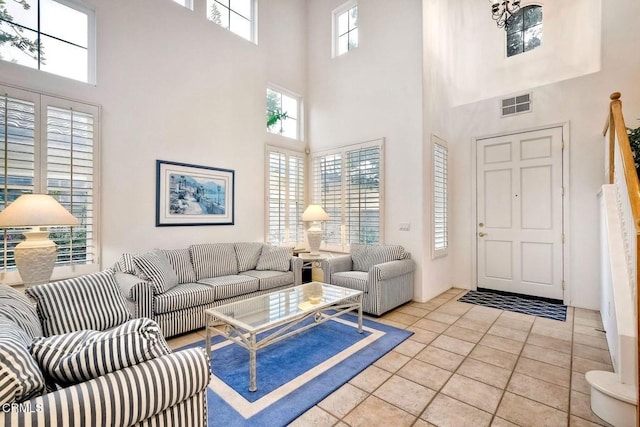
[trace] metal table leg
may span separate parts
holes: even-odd
[[[358,332],[361,333],[363,332],[363,309],[362,305],[363,299],[363,295],[361,294],[358,299],[359,303],[358,310]]]
[[[205,314],[206,317],[205,322],[206,335],[205,339],[205,343],[206,353],[209,359],[210,359],[211,355],[211,329],[210,325],[211,321],[211,317],[209,314]]]
[[[256,351],[257,353],[256,344],[256,334],[251,332],[250,337],[249,353],[250,357],[250,378],[249,391],[253,392],[257,390],[256,377]]]

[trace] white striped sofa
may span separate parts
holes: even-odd
[[[160,356],[117,370],[61,388],[52,386],[33,355],[33,348],[49,331],[58,342],[64,341],[68,335],[57,335],[65,331],[73,332],[73,325],[84,325],[114,322],[127,317],[124,300],[119,311],[112,300],[100,300],[99,296],[106,296],[104,285],[110,283],[119,292],[112,271],[83,276],[83,281],[73,280],[38,286],[41,300],[37,301],[37,310],[25,295],[5,285],[0,285],[0,426],[45,426],[49,427],[84,426],[207,426],[207,387],[210,375],[208,359],[202,348],[195,348],[172,353],[167,348]],[[131,331],[127,329],[115,343],[128,354],[123,339],[130,340]],[[100,311],[99,307],[113,314],[96,318],[91,317]],[[157,331],[157,325],[147,319],[139,319],[141,324],[146,323]],[[95,354],[94,363],[109,360]],[[41,304],[42,299],[54,302]],[[82,291],[75,293],[73,287]],[[77,369],[88,367],[84,364]],[[56,312],[49,310],[58,307]]]
[[[363,291],[363,312],[378,316],[413,299],[415,263],[401,245],[369,245],[351,244],[351,254],[322,260],[322,266],[325,282],[339,286]]]
[[[151,254],[123,254],[114,267],[117,280],[134,317],[148,317],[157,322],[166,338],[205,327],[205,309],[235,301],[301,284],[302,280],[302,259],[293,256],[290,248],[274,247],[258,242],[222,243],[192,245],[188,248],[171,250],[154,250],[157,259]],[[170,263],[156,275],[152,274],[154,269],[145,263],[145,257],[152,264],[165,262],[164,257]],[[166,278],[176,273],[170,286],[166,286]]]

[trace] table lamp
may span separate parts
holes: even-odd
[[[307,236],[309,244],[310,255],[320,255],[319,249],[323,236],[321,225],[319,221],[325,221],[329,220],[329,216],[320,205],[310,204],[305,210],[302,215],[302,220],[306,222],[313,222],[307,231]]]
[[[49,231],[40,229],[42,227],[57,226],[69,226],[78,225],[80,221],[71,214],[55,199],[51,196],[42,194],[24,194],[19,197],[0,213],[0,227],[6,228],[19,227],[32,227],[30,231],[22,232],[26,239],[14,248],[16,266],[24,285],[28,287],[37,284],[49,282],[57,256],[57,245],[52,241],[48,239]]]

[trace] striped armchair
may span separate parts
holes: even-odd
[[[410,257],[410,253],[405,251],[402,246],[394,245],[384,245],[374,246],[351,244],[351,254],[322,260],[322,266],[325,282],[335,285],[363,291],[363,311],[373,315],[379,316],[396,307],[412,300],[414,288],[414,277],[415,263]]]
[[[132,323],[145,325],[159,333],[157,325],[150,319],[128,320],[130,316],[112,271],[106,271],[73,279],[29,288],[26,292],[36,300],[36,306],[23,294],[6,285],[0,285],[0,426],[43,426],[52,427],[75,426],[207,426],[207,389],[210,373],[208,359],[202,347],[172,353],[168,350],[156,353],[162,355],[137,363],[123,363],[122,355],[114,356],[116,347],[107,347],[110,342],[102,341],[96,349],[111,348],[103,352],[118,358],[113,365],[128,366],[100,375],[89,375],[86,380],[73,381],[73,385],[56,387],[49,376],[44,373],[43,360],[36,360],[34,349],[42,340],[57,340],[61,347],[52,347],[49,341],[44,344],[50,353],[57,352],[70,337],[84,335],[86,329],[110,330],[101,334],[114,339],[110,343],[126,353],[126,359],[145,360],[138,358],[140,351],[147,352],[150,348],[146,343],[153,342],[158,346],[166,346],[164,340],[153,340],[154,335],[145,336],[151,341],[133,341],[133,331],[125,327]],[[83,379],[87,372],[112,364],[108,358],[97,355],[89,360],[82,359],[82,365],[73,365],[72,376]],[[122,335],[112,334],[117,329],[123,330]],[[126,345],[133,345],[130,352]]]

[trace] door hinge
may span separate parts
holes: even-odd
[[[563,233],[561,236],[561,240],[564,245],[565,242],[565,236]]]
[[[562,284],[562,290],[565,290],[565,282],[563,279]]]
[[[564,198],[565,195],[565,189],[566,188],[562,187],[562,192],[561,193]]]
[[[561,148],[563,151],[565,147],[565,143],[563,139],[561,142]]]

